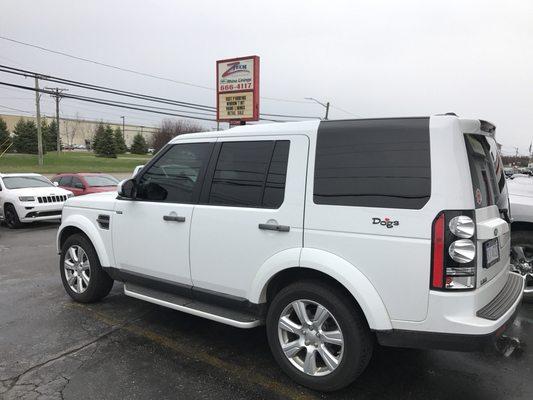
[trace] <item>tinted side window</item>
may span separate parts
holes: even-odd
[[[266,208],[279,208],[283,202],[284,197],[286,176],[289,151],[290,141],[277,141],[275,145],[266,181],[263,197],[262,206]]]
[[[431,188],[429,133],[429,118],[412,118],[410,119],[394,119],[321,122],[318,131],[315,166],[314,189],[314,203],[319,204],[412,209],[421,209],[430,198]]]
[[[494,169],[494,162],[490,153],[490,148],[486,138],[481,135],[466,134],[465,140],[468,156],[472,181],[475,207],[480,208],[496,204],[496,200],[499,196]]]
[[[213,144],[209,143],[192,143],[188,144],[176,144],[171,147],[152,165],[143,174],[138,181],[137,198],[152,201],[158,201],[178,203],[195,203],[200,190],[205,169],[212,150]]]
[[[248,141],[246,142],[223,142],[220,151],[213,176],[209,197],[209,204],[248,207],[279,208],[283,202],[290,141]]]
[[[72,180],[72,176],[62,176],[59,181],[59,185],[62,186],[72,187],[71,186]]]
[[[73,176],[72,178],[71,187],[82,187],[83,185],[81,181],[78,177]]]

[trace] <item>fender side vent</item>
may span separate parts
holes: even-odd
[[[96,220],[100,228],[107,230],[109,230],[110,217],[109,215],[101,214],[100,214]]]

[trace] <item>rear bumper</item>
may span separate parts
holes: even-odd
[[[461,327],[460,331],[444,330],[439,332],[432,329],[417,330],[407,329],[394,329],[387,331],[377,331],[376,335],[379,343],[385,346],[464,351],[477,351],[482,350],[493,343],[511,325],[517,314],[522,298],[524,286],[524,278],[517,274],[506,272],[508,276],[501,289],[493,299],[472,315],[462,318],[456,318],[456,322],[461,322],[453,327]]]
[[[485,350],[494,345],[495,341],[505,332],[515,319],[518,312],[518,306],[514,311],[502,325],[494,331],[488,334],[480,335],[474,335],[432,332],[410,331],[404,330],[376,331],[377,341],[383,346],[441,350],[472,352]]]

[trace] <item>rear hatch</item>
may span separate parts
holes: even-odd
[[[509,265],[510,251],[509,204],[505,178],[497,145],[495,140],[492,136],[483,134],[465,134],[465,140],[469,162],[475,208],[478,263],[477,274],[477,287],[483,286]]]

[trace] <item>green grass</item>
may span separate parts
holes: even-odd
[[[0,159],[0,172],[4,173],[17,172],[31,172],[49,174],[64,172],[132,172],[137,165],[145,164],[150,158],[150,156],[128,154],[120,155],[117,159],[110,158],[96,157],[92,152],[82,152],[64,151],[59,156],[54,152],[47,153],[44,157],[44,165],[39,168],[37,155],[23,154],[4,154]]]

